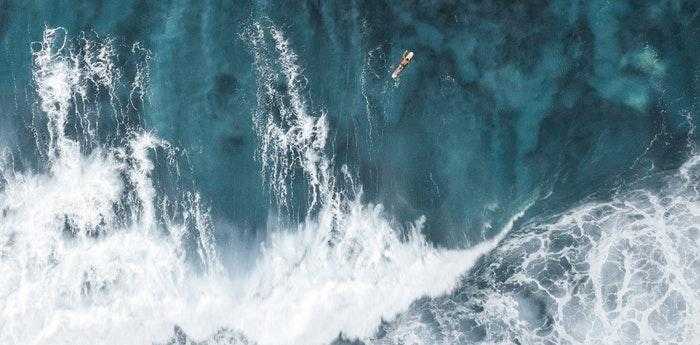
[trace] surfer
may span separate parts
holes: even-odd
[[[406,50],[403,54],[399,65],[394,71],[392,74],[392,79],[397,79],[403,71],[408,64],[410,64],[413,58],[414,54],[413,52]]]

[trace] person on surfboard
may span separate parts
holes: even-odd
[[[406,67],[409,63],[410,64],[414,56],[413,52],[408,50],[404,50],[406,51],[402,54],[401,60],[399,65],[394,71],[392,74],[392,79],[397,79]]]

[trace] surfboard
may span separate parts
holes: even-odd
[[[397,67],[391,75],[393,79],[397,79],[406,67],[407,65],[411,63],[414,56],[414,52],[406,50],[402,55],[401,61]]]

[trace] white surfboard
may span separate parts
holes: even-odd
[[[403,54],[400,62],[398,67],[396,68],[392,74],[392,78],[397,79],[406,67],[407,65],[411,63],[414,56],[414,52],[406,50]]]

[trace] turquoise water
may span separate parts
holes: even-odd
[[[697,258],[696,248],[634,232],[632,250],[600,249],[597,240],[641,226],[628,218],[650,219],[646,226],[671,223],[697,243],[697,181],[696,168],[700,50],[700,6],[692,1],[537,1],[526,3],[499,1],[316,2],[244,1],[4,1],[0,5],[0,143],[14,173],[52,174],[51,120],[57,115],[41,109],[35,55],[46,29],[61,27],[60,36],[76,48],[90,51],[81,41],[108,42],[115,52],[111,60],[122,72],[117,80],[135,80],[144,65],[148,68],[143,88],[111,88],[89,101],[100,106],[80,114],[86,119],[100,112],[104,118],[93,142],[76,140],[83,156],[102,148],[129,147],[132,132],[151,133],[175,148],[179,168],[176,179],[164,155],[154,157],[153,186],[157,198],[197,190],[223,270],[234,276],[264,269],[271,236],[281,231],[300,232],[331,213],[330,238],[360,217],[348,207],[330,207],[362,188],[361,205],[383,205],[382,218],[407,242],[417,219],[426,245],[443,254],[485,243],[510,228],[513,234],[460,280],[453,294],[408,305],[378,312],[384,322],[362,327],[329,326],[329,331],[374,343],[475,343],[492,340],[515,343],[608,343],[581,333],[581,328],[627,329],[618,342],[691,343],[698,330],[690,325],[697,316],[697,280],[639,283],[639,293],[656,291],[652,286],[686,286],[655,297],[663,304],[684,306],[665,310],[667,321],[677,317],[687,321],[679,339],[663,338],[673,332],[649,320],[657,314],[612,307],[571,306],[553,313],[556,305],[568,306],[564,291],[546,291],[551,286],[578,294],[603,298],[624,289],[601,277],[635,274],[631,267],[642,264],[634,245],[657,248],[671,258],[670,248]],[[293,146],[290,132],[276,137],[261,130],[267,121],[286,131],[302,120],[317,125],[314,133]],[[212,325],[239,330],[252,341],[275,343],[243,323],[231,324],[210,315]],[[631,257],[614,275],[611,261],[600,262],[601,272],[592,274],[589,254]],[[396,82],[389,76],[405,48],[415,52],[415,59]],[[75,139],[88,131],[71,110],[64,136]],[[508,291],[519,291],[497,303],[513,310],[484,315],[489,295],[502,297]],[[328,340],[310,330],[302,337],[280,334],[277,343]],[[591,317],[586,325],[571,325],[571,315],[595,315],[603,310],[619,316]],[[682,267],[658,261],[659,271],[682,276]],[[659,202],[639,202],[635,189],[654,196]],[[197,245],[193,234],[184,242],[185,251],[196,252]],[[513,243],[544,242],[520,253]],[[419,290],[407,302],[440,293]],[[155,206],[157,224],[169,208]],[[8,303],[4,303],[1,318],[13,317]],[[689,260],[686,268],[698,274],[696,258]],[[136,90],[143,93],[143,101],[129,103]],[[265,154],[264,142],[283,150]],[[655,218],[658,212],[672,214],[673,221]],[[589,222],[603,230],[587,236]],[[2,185],[7,196],[13,183],[6,177]],[[148,203],[125,201],[124,210]],[[464,274],[473,263],[445,260],[462,264]],[[69,219],[73,213],[61,209],[55,212]],[[67,104],[86,102],[74,95]],[[683,169],[691,171],[689,179],[681,179]],[[556,251],[570,247],[571,257]],[[290,51],[279,50],[283,40]],[[118,108],[110,98],[123,100]],[[301,99],[303,111],[293,103]],[[279,161],[285,169],[270,166]],[[300,75],[289,77],[290,68]]]

